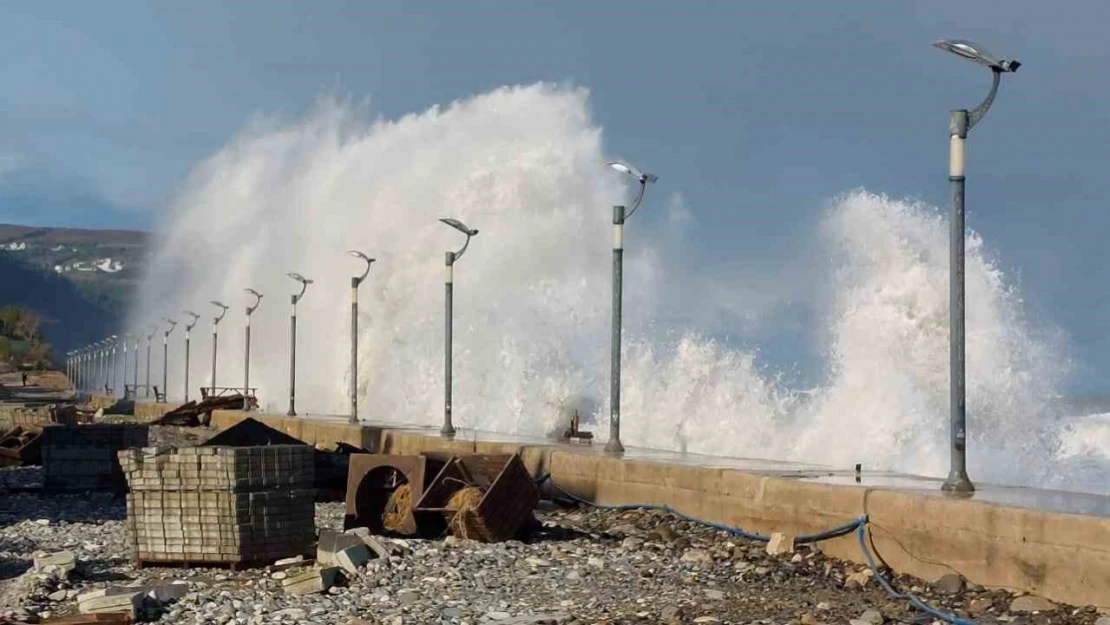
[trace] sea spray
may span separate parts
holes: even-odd
[[[369,122],[365,110],[326,100],[304,119],[289,122],[255,121],[195,169],[166,217],[131,321],[136,327],[214,298],[246,305],[245,287],[257,288],[267,296],[253,319],[251,378],[268,410],[283,410],[287,399],[289,298],[297,286],[284,273],[294,270],[316,280],[298,307],[297,399],[301,414],[344,414],[348,381],[347,284],[359,267],[344,251],[358,248],[380,259],[362,287],[359,389],[363,419],[436,426],[442,419],[443,252],[461,245],[459,234],[436,221],[454,216],[481,231],[455,269],[454,424],[507,433],[548,435],[569,410],[577,410],[602,439],[608,433],[609,209],[631,191],[603,165],[609,155],[590,117],[586,90],[540,84],[502,89],[402,118]],[[681,321],[717,304],[720,289],[674,304],[667,286],[695,277],[660,260],[686,242],[632,228],[626,270],[626,322],[622,405],[624,443],[655,448],[897,470],[944,476],[948,466],[947,222],[934,208],[859,191],[831,200],[817,230],[824,261],[812,269],[824,286],[818,307],[826,358],[824,383],[802,394],[761,364],[758,352],[711,339]],[[1045,403],[1066,375],[1057,345],[1034,339],[1019,299],[973,234],[967,249],[969,461],[972,479],[1108,491],[1101,457],[1080,483],[1061,477],[1057,423],[1046,418]],[[242,312],[221,323],[220,385],[242,383]],[[170,389],[180,388],[181,362],[172,348]],[[667,327],[654,321],[666,309]]]

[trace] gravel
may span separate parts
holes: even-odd
[[[483,544],[455,539],[423,540],[382,539],[394,554],[387,559],[371,560],[359,574],[320,594],[292,597],[282,591],[282,579],[307,570],[304,566],[234,572],[216,569],[133,568],[126,558],[123,499],[106,495],[45,495],[5,489],[37,483],[37,469],[4,469],[0,471],[0,621],[30,614],[74,614],[77,592],[108,586],[186,580],[190,591],[181,600],[146,611],[145,619],[162,623],[245,625],[280,623],[346,624],[356,618],[389,625],[414,623],[507,624],[665,623],[828,624],[878,625],[893,623],[930,624],[934,619],[885,594],[857,565],[837,561],[805,546],[794,554],[769,557],[763,547],[659,513],[564,509],[536,512],[541,525],[529,543]],[[897,587],[914,592],[934,606],[980,622],[1043,625],[1059,623],[1095,624],[1098,615],[1094,609],[1059,606],[1050,612],[1010,612],[1015,596],[1005,590],[987,590],[971,585],[952,593],[957,585],[950,580],[935,590],[918,579],[898,578]],[[35,551],[73,550],[81,562],[71,575],[30,570]],[[342,529],[343,503],[317,504],[317,527]]]

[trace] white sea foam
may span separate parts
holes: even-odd
[[[361,291],[360,391],[363,418],[435,425],[442,419],[443,252],[460,246],[462,236],[437,222],[438,217],[455,216],[481,231],[455,269],[455,424],[509,433],[545,434],[567,408],[578,408],[602,439],[607,432],[610,259],[609,206],[632,191],[602,163],[609,157],[589,113],[587,91],[541,84],[496,91],[395,120],[368,121],[367,111],[330,100],[296,122],[256,121],[194,170],[167,218],[131,321],[136,326],[212,299],[238,304],[221,326],[220,385],[242,382],[242,288],[252,286],[267,296],[254,318],[251,375],[269,409],[285,410],[288,384],[289,297],[297,288],[284,274],[294,270],[316,280],[299,306],[297,399],[300,413],[342,413],[346,410],[349,280],[361,267],[343,251],[360,248],[379,259]],[[674,234],[654,240],[634,229],[627,262],[623,414],[625,444],[714,454],[764,457],[945,475],[948,459],[948,261],[946,221],[934,209],[857,190],[829,202],[817,234],[824,261],[812,270],[826,286],[818,317],[824,325],[826,377],[821,387],[801,394],[764,369],[758,354],[712,340],[674,319],[721,304],[716,290],[676,306],[667,286],[694,278],[657,260],[676,242]],[[1082,482],[1065,479],[1059,471],[1083,445],[1060,444],[1058,423],[1047,416],[1046,402],[1067,375],[1058,345],[1038,337],[1023,317],[1021,300],[972,235],[967,249],[967,371],[971,473],[978,480],[1108,491],[1102,464]],[[194,332],[192,380],[207,381],[208,341],[197,341]],[[180,342],[170,358],[171,395],[181,395]],[[668,327],[653,321],[665,309]]]

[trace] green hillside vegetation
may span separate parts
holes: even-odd
[[[34,311],[16,306],[2,306],[0,310],[0,370],[9,371],[21,368],[47,368],[52,349],[41,331],[42,315]]]

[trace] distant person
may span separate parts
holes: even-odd
[[[21,376],[22,380],[22,386],[25,387],[27,386],[28,376],[27,372],[22,372]]]

